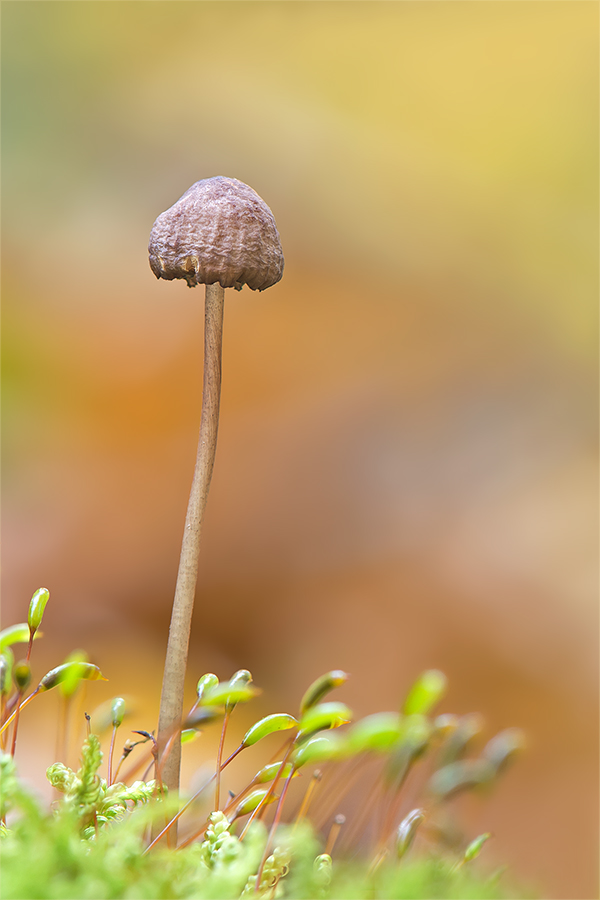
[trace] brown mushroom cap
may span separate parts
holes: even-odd
[[[184,278],[190,287],[200,284],[220,284],[223,288],[234,287],[239,290],[245,283],[253,290],[263,290],[277,283],[282,277],[284,260],[279,236],[274,218],[269,208],[253,189],[236,179],[219,176],[199,181],[192,185],[174,205],[157,217],[152,228],[149,243],[149,258],[150,266],[156,277],[167,279]]]

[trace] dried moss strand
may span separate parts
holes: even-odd
[[[221,381],[221,358],[224,300],[224,289],[218,284],[206,285],[204,375],[203,399],[197,458],[187,512],[169,634],[159,716],[158,740],[161,751],[172,732],[180,727],[183,710],[183,695],[192,613],[197,579],[201,528],[208,495],[216,451]],[[164,764],[163,780],[170,791],[178,791],[181,750],[180,742],[176,742]]]

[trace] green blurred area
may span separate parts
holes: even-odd
[[[85,646],[112,681],[100,699],[122,692],[140,697],[140,728],[152,728],[200,408],[202,292],[153,280],[145,250],[152,220],[198,179],[221,173],[249,183],[274,210],[286,257],[285,278],[267,293],[227,296],[222,414],[217,462],[206,523],[189,684],[210,668],[226,679],[239,665],[292,706],[313,677],[338,665],[352,672],[348,700],[362,714],[391,703],[425,667],[443,668],[451,682],[450,709],[487,713],[493,726],[521,725],[532,737],[532,750],[482,817],[480,829],[497,833],[497,859],[513,862],[523,877],[544,879],[548,897],[595,896],[597,837],[597,566],[598,6],[589,2],[344,2],[21,2],[2,0],[2,112],[4,620],[21,621],[31,593],[43,583],[52,591],[38,664],[56,665],[75,646]],[[26,754],[26,716],[20,753],[28,775],[43,769],[35,753]]]

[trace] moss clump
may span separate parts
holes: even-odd
[[[435,669],[423,673],[410,688],[400,710],[377,713],[356,721],[346,703],[325,700],[327,694],[345,684],[348,675],[335,669],[316,680],[303,695],[297,715],[273,712],[252,725],[235,751],[223,759],[227,725],[237,706],[251,701],[259,692],[245,668],[223,683],[211,673],[199,678],[194,706],[162,747],[149,730],[134,731],[141,740],[126,739],[120,759],[113,765],[116,736],[127,712],[123,698],[113,699],[105,728],[111,727],[107,779],[99,775],[104,756],[100,738],[91,731],[90,717],[77,772],[58,761],[47,769],[47,779],[62,796],[45,811],[20,782],[9,747],[14,748],[20,714],[29,715],[28,706],[50,689],[58,688],[68,704],[82,681],[103,678],[97,666],[72,660],[48,672],[29,696],[7,677],[12,660],[9,643],[22,641],[28,632],[25,624],[0,632],[2,723],[0,730],[0,795],[2,867],[1,896],[7,900],[98,900],[244,898],[248,900],[361,898],[430,898],[465,900],[519,896],[496,876],[481,876],[473,864],[489,837],[487,833],[468,841],[446,817],[447,801],[461,792],[490,788],[524,744],[519,729],[502,730],[473,757],[471,747],[483,727],[481,716],[430,715],[446,691],[446,677]],[[370,844],[360,844],[363,860],[348,861],[335,845],[345,816],[337,814],[328,836],[318,834],[309,821],[312,796],[322,778],[332,787],[338,805],[352,781],[347,775],[377,771],[368,802],[379,824]],[[217,722],[222,730],[214,775],[181,807],[161,783],[165,760],[178,742],[185,743]],[[268,753],[257,773],[235,796],[222,797],[220,775],[243,751],[270,736],[284,741],[275,757]],[[406,781],[425,762],[428,767],[419,806],[400,819]],[[305,767],[313,770],[299,808],[289,815],[288,788]],[[214,789],[215,811],[199,822],[193,801],[208,788]],[[413,846],[418,831],[426,831],[425,852]],[[137,763],[117,780],[136,747]],[[132,783],[133,773],[146,766],[146,775]],[[188,836],[177,844],[177,823]],[[329,778],[341,766],[341,778]]]

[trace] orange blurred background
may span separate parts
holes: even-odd
[[[353,674],[339,695],[360,715],[397,706],[411,682],[426,667],[442,668],[451,680],[443,711],[484,713],[488,735],[513,724],[526,730],[530,747],[486,803],[466,811],[472,833],[495,833],[484,854],[551,898],[597,897],[597,310],[598,6],[587,2],[53,2],[2,3],[4,626],[25,619],[30,594],[44,584],[52,593],[33,663],[36,678],[83,646],[110,681],[86,687],[89,708],[119,693],[134,698],[128,728],[154,728],[182,528],[194,460],[201,399],[203,291],[155,281],[145,251],[152,221],[198,179],[221,173],[249,183],[273,209],[287,259],[283,282],[263,294],[227,291],[220,441],[204,532],[189,670],[189,703],[199,675],[212,670],[222,679],[247,666],[265,693],[239,720],[295,707],[308,682],[331,667]],[[49,694],[35,716],[23,714],[17,757],[24,773],[42,790],[45,767],[54,760],[56,700]],[[209,736],[184,752],[187,783],[215,743]]]

